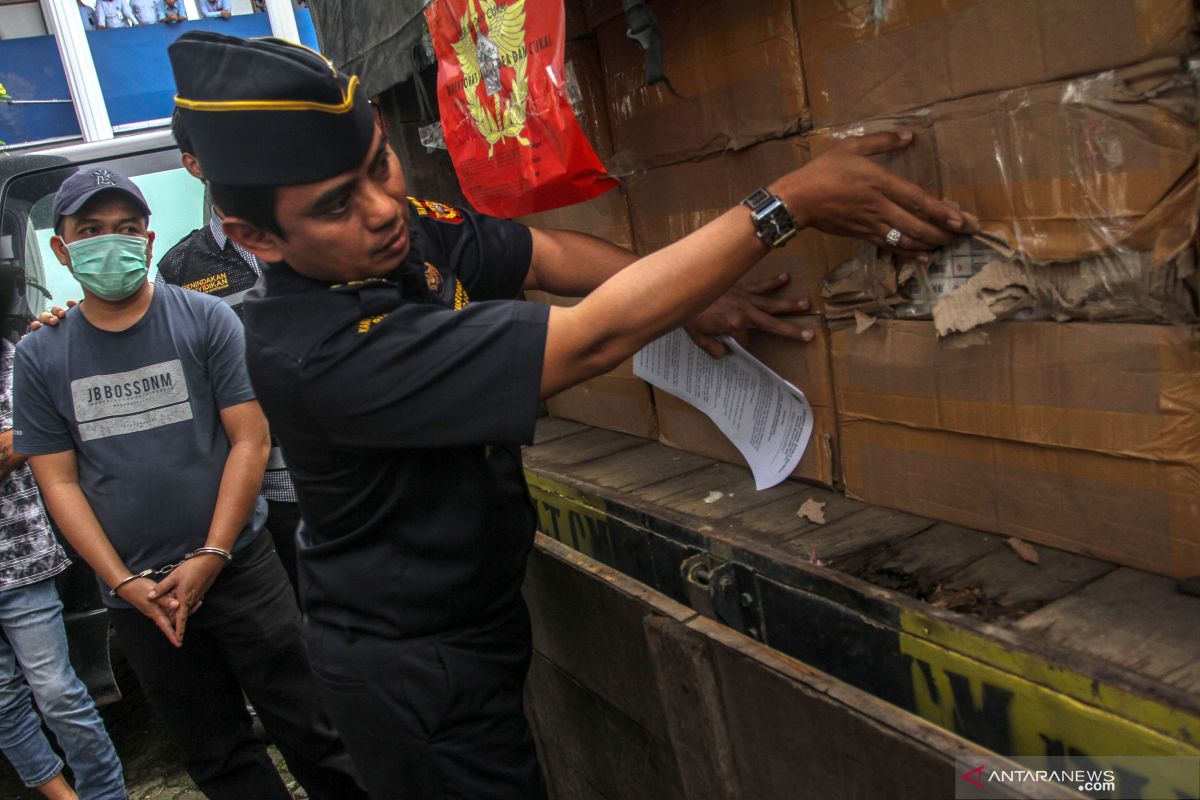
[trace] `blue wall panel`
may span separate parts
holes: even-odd
[[[22,100],[37,100],[70,99],[70,94],[64,70],[53,38],[48,36],[0,40],[0,80],[12,98]],[[64,136],[79,136],[80,130],[73,105],[69,103],[37,105],[16,105],[0,104],[0,140],[10,144]]]
[[[197,20],[173,25],[164,24],[87,32],[88,39],[112,125],[119,125],[170,117],[175,89],[166,47],[187,30],[207,30],[245,38],[271,35],[267,14],[236,15],[228,19]],[[53,36],[45,36],[0,41],[0,80],[14,99],[69,99],[69,90]],[[0,138],[9,144],[80,134],[72,104],[50,105],[0,105]],[[296,15],[302,43],[318,50],[316,33],[308,9],[298,9]]]

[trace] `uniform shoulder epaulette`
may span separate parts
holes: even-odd
[[[461,224],[465,217],[461,210],[453,206],[436,201],[409,196],[407,198],[411,206],[418,216],[425,217],[440,222],[454,224]]]

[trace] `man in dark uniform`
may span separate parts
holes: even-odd
[[[344,76],[313,52],[276,40],[244,41],[207,33],[188,33],[169,47],[178,90],[176,101],[230,236],[267,263],[263,283],[246,299],[247,357],[252,380],[297,483],[303,519],[297,547],[307,640],[324,698],[372,797],[530,798],[544,793],[529,729],[522,712],[522,687],[530,657],[529,621],[519,591],[535,525],[517,448],[532,438],[538,400],[611,368],[649,341],[699,314],[709,334],[724,329],[707,311],[751,265],[800,226],[857,235],[913,253],[939,246],[964,224],[961,215],[863,156],[903,146],[907,137],[880,135],[844,146],[781,179],[694,234],[642,260],[586,235],[547,231],[406,197],[404,176],[355,78]],[[515,300],[522,287],[587,297],[574,307],[554,308]]]
[[[173,246],[159,261],[156,281],[220,297],[241,319],[244,299],[262,273],[262,265],[256,257],[225,235],[219,209],[212,207],[208,225],[194,231]],[[295,549],[295,535],[300,517],[295,489],[277,441],[272,437],[272,446],[261,489],[268,508],[267,527],[294,592],[298,592]],[[183,167],[194,177],[203,182],[203,175],[177,111],[172,120],[172,131],[181,152]]]

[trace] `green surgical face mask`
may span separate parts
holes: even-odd
[[[84,239],[68,244],[67,248],[75,278],[84,288],[103,299],[113,301],[125,299],[135,292],[145,280],[148,271],[147,238],[121,234],[109,234]]]

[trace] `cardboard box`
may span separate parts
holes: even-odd
[[[1200,332],[1188,327],[1110,324],[1007,323],[988,327],[986,343],[961,350],[937,338],[930,322],[881,321],[859,335],[843,329],[832,334],[833,366],[843,470],[847,493],[860,499],[943,520],[1021,538],[1177,577],[1200,574]]]
[[[579,6],[588,31],[593,31],[604,23],[619,16],[623,17],[623,5],[621,0],[570,0]]]
[[[1188,53],[1195,16],[1192,0],[888,0],[794,0],[812,117],[821,126],[897,112],[946,100],[1088,74],[1164,56]]]
[[[808,447],[792,477],[831,486],[838,480],[837,455],[837,434],[830,372],[829,335],[816,316],[804,319],[818,336],[807,344],[764,333],[752,333],[749,350],[769,367],[804,392],[813,410],[815,427]],[[661,441],[668,445],[727,462],[744,465],[747,461],[706,415],[680,400],[655,388],[654,395]]]
[[[757,141],[801,130],[806,106],[799,51],[792,21],[791,0],[659,0],[649,3],[662,28],[665,71],[678,96],[661,83],[646,87],[644,50],[626,36],[627,24],[623,17],[606,22],[597,32],[605,74],[616,154],[614,163],[620,173],[694,158],[728,149],[741,149]]]
[[[1037,262],[1078,261],[1119,248],[1152,254],[1158,264],[1181,252],[1194,239],[1200,202],[1195,174],[1200,140],[1196,125],[1195,82],[1174,59],[1165,59],[1069,82],[1047,84],[943,103],[902,116],[880,118],[840,128],[825,129],[811,136],[814,157],[845,137],[881,130],[913,130],[917,135],[909,149],[880,158],[884,165],[979,217],[983,231]]]
[[[795,26],[802,32],[806,25],[824,20],[863,4],[864,0],[795,0],[793,9]]]
[[[634,244],[628,203],[625,188],[620,186],[590,200],[562,208],[521,217],[519,221],[532,227],[578,231],[596,236],[628,250],[634,250]]]
[[[546,400],[547,411],[552,415],[598,427],[652,439],[658,439],[657,421],[650,386],[633,374],[631,358],[610,372],[596,377],[568,389]],[[564,306],[574,305],[580,299],[558,297],[544,292],[526,291],[526,300]]]
[[[807,163],[810,156],[805,136],[763,142],[744,151],[727,153],[701,161],[664,166],[628,178],[626,182],[633,219],[633,234],[638,252],[644,255],[665,247],[717,218],[736,205],[755,188],[769,184],[778,177]],[[814,230],[805,230],[782,248],[769,251],[746,275],[741,284],[753,284],[783,273],[791,275],[790,282],[776,296],[787,298],[809,297],[812,312],[819,311],[822,305],[820,282],[826,271],[852,256],[856,244],[854,240],[826,235]]]

